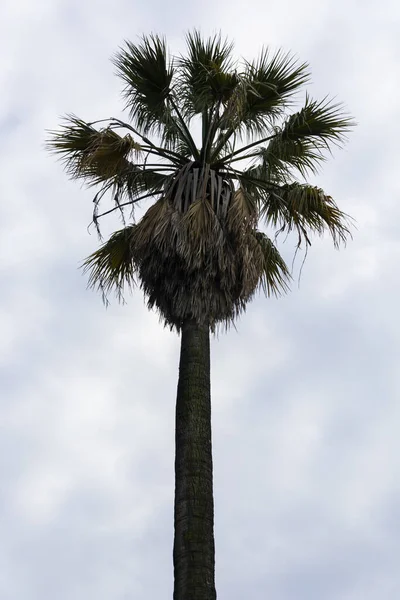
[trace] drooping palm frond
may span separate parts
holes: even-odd
[[[349,227],[350,218],[338,208],[332,197],[328,195],[320,188],[305,184],[294,183],[272,188],[261,205],[260,216],[264,218],[267,223],[275,228],[279,228],[279,232],[287,232],[296,231],[299,239],[298,246],[304,241],[310,246],[309,235],[313,233],[321,235],[327,230],[332,237],[335,247],[339,247],[340,243],[345,243],[351,235]]]
[[[116,293],[117,297],[122,300],[124,288],[132,288],[136,285],[135,274],[135,268],[133,260],[131,245],[131,240],[135,225],[131,225],[121,230],[117,231],[96,251],[84,260],[83,265],[84,273],[89,273],[88,286],[98,290],[102,293],[103,299],[107,304],[108,297],[112,291]]]
[[[85,270],[90,272],[89,284],[100,289],[104,298],[113,290],[121,298],[124,279],[130,288],[137,277],[148,299],[149,307],[155,307],[168,325],[179,330],[183,322],[189,318],[194,318],[199,322],[208,324],[213,330],[220,323],[230,324],[245,308],[247,303],[260,288],[268,295],[278,294],[287,290],[290,276],[286,265],[273,243],[263,234],[254,229],[254,223],[249,219],[241,220],[240,216],[254,211],[243,206],[244,198],[238,195],[230,208],[230,219],[224,224],[218,217],[208,201],[197,200],[185,213],[163,197],[152,205],[138,224],[116,233],[96,252],[85,261]]]
[[[64,119],[64,125],[57,131],[50,132],[50,139],[47,146],[55,153],[59,155],[65,166],[67,173],[74,179],[84,179],[93,185],[97,185],[128,170],[136,167],[136,163],[142,152],[142,146],[133,139],[129,133],[122,137],[109,127],[99,130],[95,129],[91,123],[87,123],[74,115],[70,115]]]
[[[230,203],[229,208],[227,212],[226,219],[229,227],[235,230],[242,226],[244,224],[252,229],[255,229],[257,225],[259,213],[258,209],[257,198],[246,190],[244,187],[240,186],[235,192]]]
[[[135,141],[129,132],[122,136],[115,131],[115,124],[111,121],[107,126],[98,130],[94,126],[73,115],[68,115],[59,131],[51,131],[47,145],[49,149],[61,159],[68,174],[74,179],[82,179],[90,186],[96,186],[100,188],[94,198],[93,222],[97,223],[99,203],[107,192],[111,192],[115,205],[114,211],[124,205],[132,204],[142,197],[144,193],[157,195],[162,191],[171,175],[176,170],[175,163],[169,162],[176,158],[169,153],[158,156],[157,148]],[[152,164],[148,162],[149,151],[165,161]]]
[[[288,291],[291,278],[289,271],[285,262],[279,252],[276,246],[266,234],[260,231],[255,230],[253,233],[256,247],[253,254],[256,272],[261,274],[259,285],[267,297],[273,296],[277,296]]]

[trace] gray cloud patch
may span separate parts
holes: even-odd
[[[238,51],[251,58],[263,42],[288,47],[310,62],[314,74],[313,95],[339,94],[360,123],[345,150],[336,153],[317,180],[359,222],[352,244],[337,254],[327,240],[315,241],[304,268],[300,288],[278,301],[255,300],[235,330],[213,342],[213,386],[216,512],[217,586],[220,597],[286,600],[391,600],[399,595],[398,565],[399,541],[399,325],[398,147],[396,134],[399,112],[395,83],[400,49],[394,26],[400,15],[395,2],[350,7],[348,3],[298,3],[288,0],[275,7],[253,0],[246,12],[240,3],[162,6],[156,2],[142,7],[121,0],[110,10],[93,3],[66,3],[61,1],[35,6],[3,2],[0,141],[2,202],[1,214],[0,375],[0,526],[0,596],[14,600],[168,598],[172,592],[173,425],[179,338],[161,328],[156,315],[147,313],[140,291],[125,306],[103,309],[100,298],[87,291],[77,265],[98,243],[84,231],[91,218],[91,194],[68,182],[61,170],[43,151],[45,129],[57,126],[59,114],[72,111],[88,119],[120,114],[119,86],[108,58],[123,40],[151,30],[166,34],[175,49],[181,50],[183,31],[198,25],[206,33],[219,29],[235,40]],[[111,220],[106,231],[119,224]]]

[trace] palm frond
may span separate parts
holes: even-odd
[[[319,102],[313,100],[306,94],[305,104],[301,110],[289,116],[281,126],[274,125],[270,130],[264,131],[267,135],[241,147],[232,152],[227,151],[221,159],[224,163],[240,160],[258,155],[258,149],[251,153],[249,151],[268,141],[277,140],[277,144],[289,141],[296,142],[306,140],[309,147],[313,146],[317,154],[324,150],[329,150],[332,144],[340,146],[346,139],[347,134],[355,125],[354,121],[344,110],[343,105],[333,102],[327,98]],[[225,143],[219,142],[219,153]]]
[[[321,188],[305,184],[294,183],[273,188],[262,201],[260,212],[266,223],[280,229],[278,233],[296,231],[298,235],[298,248],[304,240],[307,246],[311,244],[309,234],[314,233],[321,235],[327,230],[330,234],[336,247],[345,242],[352,235],[349,228],[350,217],[340,210],[331,196],[327,195]]]
[[[123,300],[123,293],[124,287],[134,288],[136,282],[135,277],[136,273],[133,258],[131,240],[135,225],[131,225],[114,233],[107,242],[102,245],[99,249],[86,258],[82,265],[84,273],[89,275],[88,282],[88,286],[101,292],[104,301],[107,305],[109,294],[114,290],[119,300]]]
[[[271,55],[268,49],[264,49],[257,60],[252,62],[246,62],[244,72],[239,75],[237,85],[230,97],[221,119],[221,133],[216,143],[215,154],[219,153],[231,136],[236,132],[242,136],[246,133],[249,138],[256,136],[264,136],[269,132],[276,119],[281,116],[295,94],[309,79],[308,64],[304,63],[300,64],[293,56],[280,50]]]
[[[261,201],[268,197],[269,192],[275,188],[280,188],[280,182],[275,179],[273,173],[268,169],[268,165],[265,163],[259,163],[241,171],[237,171],[233,169],[229,170],[234,172],[235,176],[239,182],[241,188],[249,195],[253,197],[259,206]]]
[[[143,196],[144,192],[159,194],[167,183],[174,167],[168,163],[160,163],[152,167],[147,166],[147,162],[143,157],[143,146],[136,142],[128,132],[125,136],[120,136],[113,128],[109,126],[99,130],[95,129],[92,123],[88,123],[71,114],[65,120],[65,124],[57,131],[50,132],[50,138],[47,144],[49,149],[60,157],[68,174],[74,179],[82,179],[91,187],[98,186],[99,190],[94,197],[93,221],[99,233],[98,225],[99,213],[99,204],[107,192],[111,193],[115,206],[107,214],[130,204],[132,209],[134,203]],[[123,203],[124,198],[129,201]]]
[[[273,244],[264,236],[245,223],[239,224],[239,219],[233,219],[234,227],[226,229],[217,217],[208,201],[196,201],[184,215],[160,201],[146,215],[135,231],[135,256],[139,256],[138,271],[149,306],[157,308],[166,324],[179,330],[182,323],[189,317],[210,326],[213,331],[219,323],[229,324],[244,311],[248,302],[260,287],[269,295],[287,292],[290,277],[287,267]]]
[[[173,65],[168,59],[165,40],[155,35],[142,37],[142,42],[136,45],[126,41],[125,48],[121,48],[112,61],[117,69],[117,73],[125,83],[124,95],[133,121],[138,129],[145,134],[152,131],[161,132],[166,125],[172,127],[173,119],[167,101],[171,91],[171,84],[174,73]]]
[[[75,179],[83,179],[95,185],[110,179],[123,172],[136,167],[132,159],[136,162],[142,151],[141,145],[133,139],[129,133],[123,137],[119,136],[110,126],[97,131],[91,123],[86,122],[73,115],[68,115],[59,130],[50,132],[50,137],[47,143],[49,150],[60,157],[69,175]]]
[[[250,135],[262,135],[275,119],[282,114],[283,110],[296,92],[309,80],[308,63],[298,64],[297,60],[290,54],[279,51],[272,55],[267,48],[261,54],[258,60],[253,62],[247,62],[244,75],[245,83],[245,98],[242,108],[242,113],[240,126]]]
[[[283,183],[287,182],[294,177],[294,171],[298,171],[304,179],[310,173],[317,174],[319,165],[326,159],[319,149],[312,141],[305,139],[286,139],[278,136],[272,139],[267,146],[259,149],[254,158],[260,158],[260,165],[262,169],[271,181],[279,181]]]
[[[253,233],[254,239],[254,244],[253,259],[256,269],[259,274],[259,285],[262,289],[267,297],[281,295],[289,290],[289,284],[291,280],[291,276],[288,268],[284,260],[280,254],[276,246],[266,234],[255,229]]]
[[[303,108],[299,111],[293,114],[285,121],[283,125],[275,130],[274,137],[281,141],[285,141],[289,140],[297,142],[301,140],[305,140],[316,149],[329,149],[332,144],[339,145],[345,141],[347,133],[353,128],[355,124],[352,118],[346,114],[342,105],[338,103],[334,103],[330,99],[326,98],[321,101],[312,100],[307,94]]]
[[[210,111],[217,102],[225,103],[231,95],[237,83],[237,77],[233,67],[231,55],[234,46],[218,34],[203,41],[198,30],[188,34],[186,39],[188,51],[187,56],[179,59],[179,89],[181,101],[187,118],[205,111]]]
[[[130,218],[134,219],[134,208],[137,203],[146,198],[156,197],[162,194],[170,179],[171,175],[167,173],[161,173],[148,169],[150,170],[133,170],[127,171],[111,180],[104,183],[94,197],[93,222],[101,240],[101,234],[99,226],[99,218],[117,210],[119,211],[123,222],[125,225],[125,208],[130,207]],[[111,192],[114,208],[99,214],[100,203],[107,192]]]
[[[227,221],[229,228],[236,231],[245,226],[252,228],[256,228],[258,217],[258,206],[257,197],[247,191],[246,187],[240,186],[235,192],[231,201],[227,215]]]

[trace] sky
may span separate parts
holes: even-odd
[[[113,301],[106,311],[99,296],[87,289],[79,262],[98,246],[97,237],[86,232],[92,213],[92,193],[67,179],[60,164],[44,151],[45,130],[56,128],[63,114],[72,112],[89,121],[122,113],[121,84],[109,59],[123,42],[152,31],[166,36],[172,53],[184,51],[184,34],[196,26],[206,35],[219,31],[235,41],[235,54],[254,59],[263,45],[289,50],[311,65],[313,77],[308,90],[313,97],[335,96],[359,122],[344,150],[336,151],[316,180],[357,223],[352,242],[338,253],[328,238],[314,241],[299,281],[288,295],[278,300],[256,299],[234,329],[212,341],[212,389],[215,492],[216,579],[218,598],[233,600],[391,600],[400,596],[398,557],[400,553],[400,324],[398,316],[400,240],[399,121],[400,7],[396,1],[312,0],[187,2],[74,0],[2,0],[0,8],[0,392],[0,596],[6,600],[124,600],[133,599],[160,600],[172,597],[174,413],[180,338],[162,327],[156,314],[148,312],[139,290],[122,306]],[[104,226],[110,233],[119,223],[111,217]],[[291,256],[294,244],[289,240],[282,251]]]

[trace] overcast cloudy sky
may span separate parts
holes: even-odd
[[[336,95],[360,123],[344,150],[336,153],[317,180],[359,224],[352,243],[343,252],[334,251],[328,239],[313,244],[299,285],[280,301],[257,299],[233,331],[213,343],[213,417],[218,597],[233,600],[392,600],[400,597],[400,365],[399,278],[400,246],[399,121],[400,9],[396,0],[215,1],[61,0],[0,0],[0,255],[1,283],[0,306],[0,596],[6,600],[158,600],[172,598],[173,474],[174,410],[179,338],[160,327],[156,314],[148,313],[139,291],[124,307],[113,303],[107,312],[76,266],[97,245],[97,238],[86,231],[92,211],[91,193],[68,181],[59,165],[43,151],[45,129],[56,127],[62,114],[72,111],[88,121],[117,114],[121,110],[120,87],[109,58],[123,41],[151,31],[167,35],[172,51],[182,51],[184,33],[196,25],[206,34],[219,30],[236,41],[236,53],[252,59],[263,44],[289,49],[312,65],[314,96]],[[111,219],[106,226],[111,230],[118,222]]]

